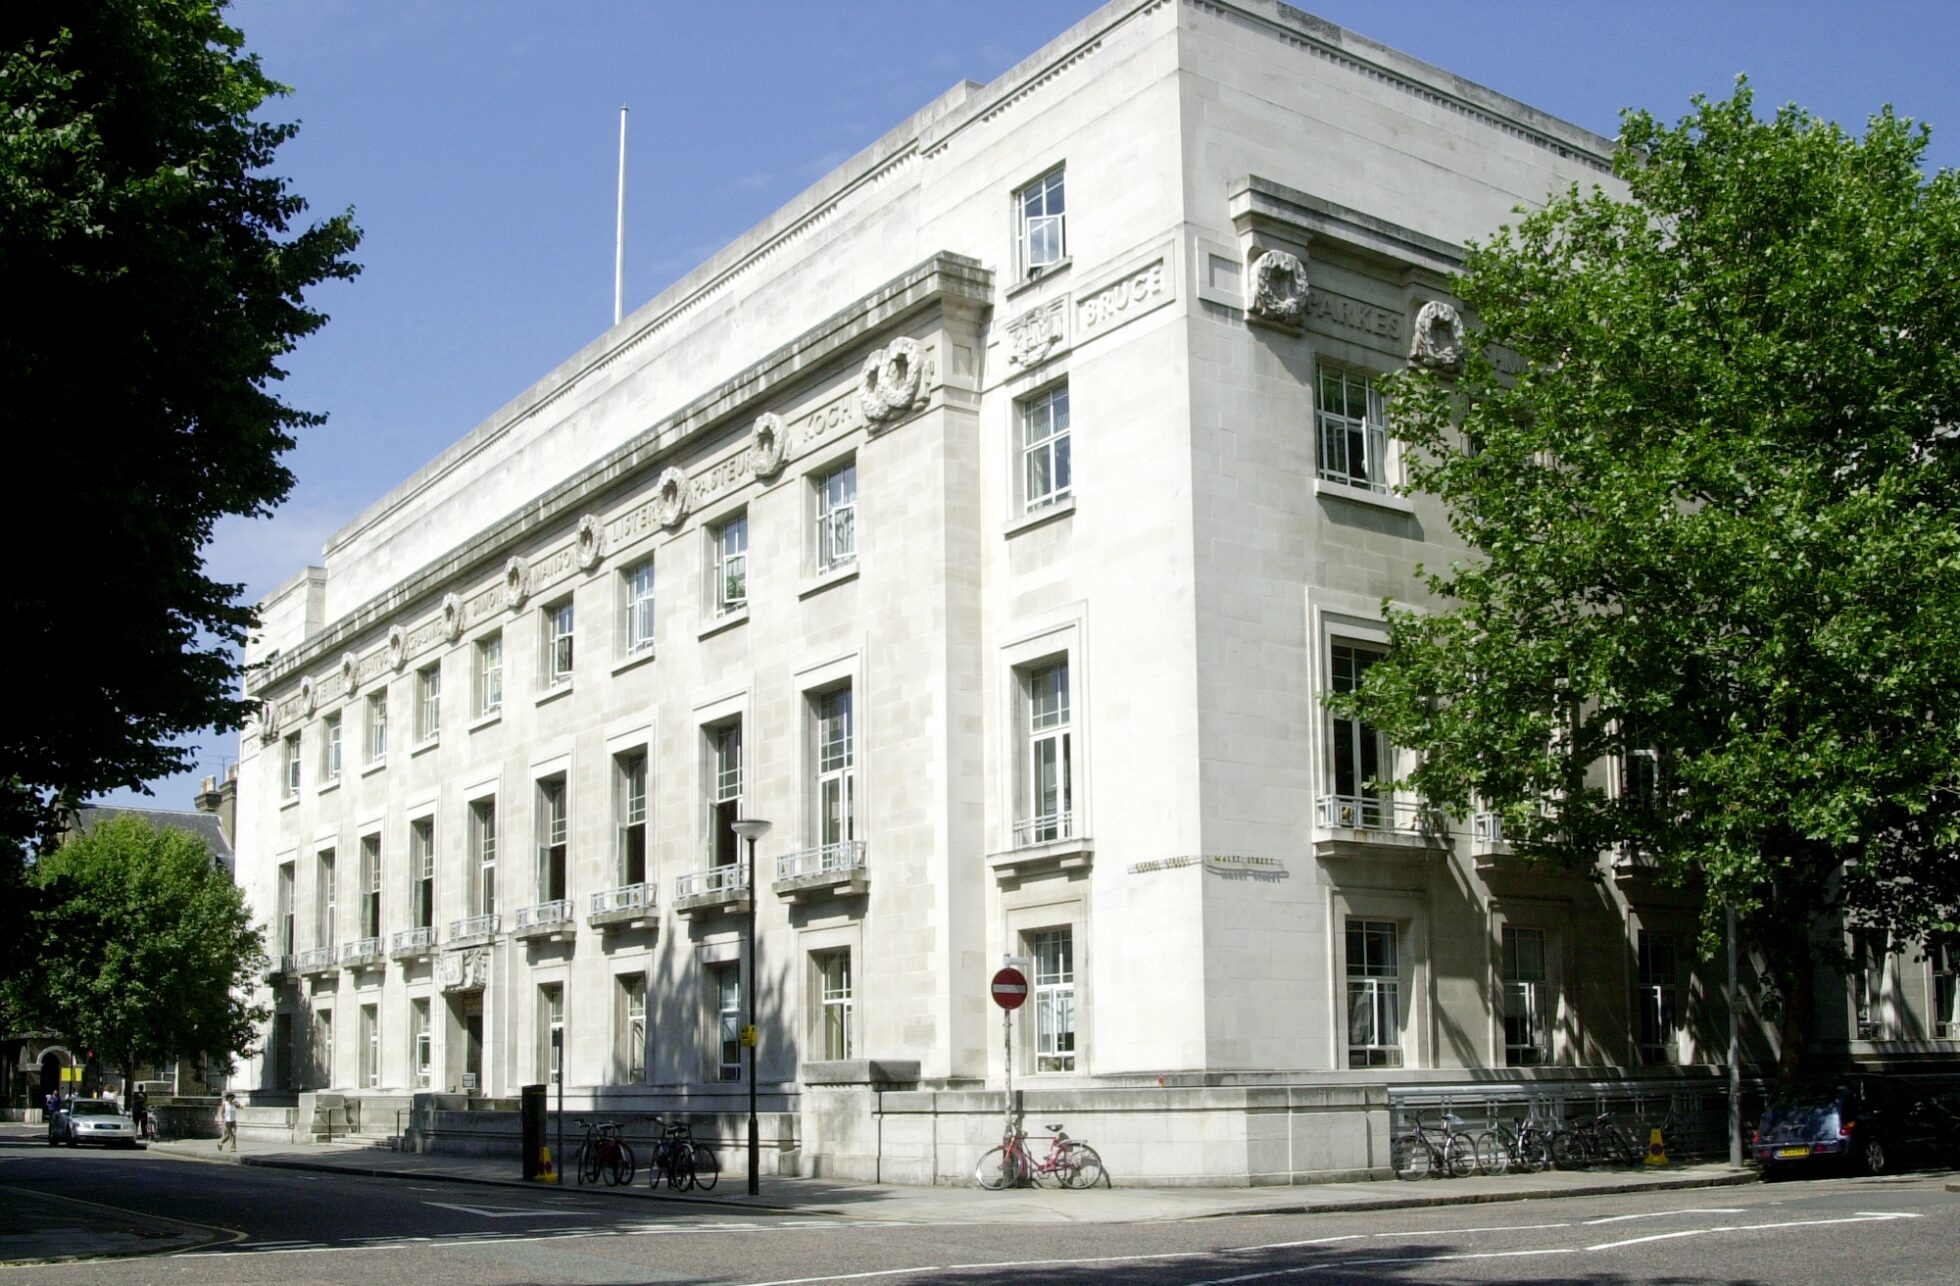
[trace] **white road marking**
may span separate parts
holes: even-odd
[[[534,1207],[515,1208],[505,1207],[486,1207],[458,1203],[425,1201],[421,1204],[472,1214],[486,1218],[497,1219],[531,1217],[574,1217],[577,1212],[551,1210]]]
[[[1421,1231],[1405,1231],[1367,1234],[1374,1238],[1420,1237],[1429,1236],[1553,1229],[1571,1227],[1568,1222],[1495,1226],[1472,1228],[1452,1228]]]
[[[938,1266],[927,1265],[919,1267],[791,1279],[778,1279],[773,1281],[750,1283],[746,1286],[804,1286],[809,1283],[856,1280],[871,1278],[946,1271]]]
[[[1725,1214],[1741,1214],[1747,1212],[1741,1208],[1706,1208],[1699,1209],[1660,1211],[1605,1217],[1583,1221],[1587,1225],[1600,1225],[1632,1220],[1669,1217],[1682,1215]]]
[[[1621,1248],[1627,1246],[1665,1240],[1725,1233],[1750,1232],[1798,1227],[1825,1226],[1919,1218],[1917,1214],[1890,1212],[1874,1212],[1845,1217],[1784,1221],[1763,1224],[1720,1226],[1703,1229],[1689,1229],[1588,1246],[1587,1251],[1601,1251]]]

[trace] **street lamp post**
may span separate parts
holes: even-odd
[[[756,910],[757,888],[755,857],[756,841],[770,830],[770,821],[754,818],[741,818],[732,822],[732,830],[747,844],[747,922],[748,968],[743,1045],[746,1050],[748,1092],[747,1189],[750,1196],[759,1195],[759,1135],[757,1109],[757,1059],[756,996],[759,959],[756,929]]]

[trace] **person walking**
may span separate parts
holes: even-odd
[[[222,1133],[218,1145],[218,1150],[223,1150],[228,1141],[232,1149],[236,1154],[237,1148],[236,1127],[238,1110],[235,1095],[231,1092],[226,1092],[219,1111]]]
[[[147,1137],[146,1127],[148,1119],[148,1095],[139,1081],[130,1096],[131,1114],[140,1140]]]

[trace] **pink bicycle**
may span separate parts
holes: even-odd
[[[976,1165],[975,1179],[982,1188],[996,1190],[1019,1186],[1025,1180],[1040,1185],[1047,1179],[1057,1179],[1062,1187],[1079,1189],[1111,1184],[1098,1152],[1088,1144],[1068,1137],[1060,1124],[1046,1126],[1053,1132],[1047,1154],[1038,1159],[1027,1148],[1028,1136],[1024,1130],[1013,1128],[1005,1134],[1002,1144],[985,1152]]]

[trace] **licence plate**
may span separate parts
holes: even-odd
[[[1810,1149],[1806,1146],[1795,1146],[1778,1148],[1775,1155],[1779,1158],[1795,1158],[1809,1156]]]

